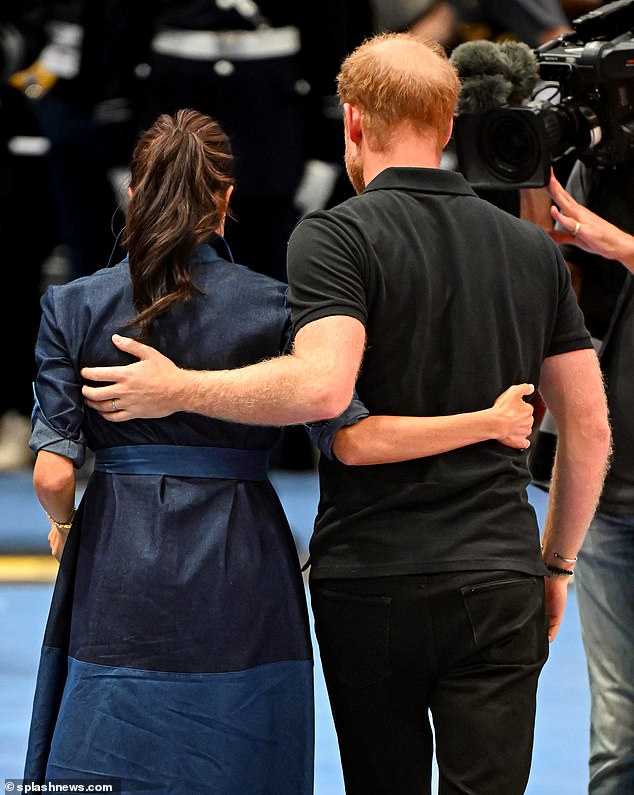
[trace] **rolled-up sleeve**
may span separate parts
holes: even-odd
[[[49,287],[41,300],[42,314],[35,352],[36,364],[36,378],[34,386],[35,400],[32,416],[32,428],[29,446],[35,453],[43,449],[70,458],[76,467],[81,467],[85,458],[85,441],[82,429],[84,410],[80,379],[62,332],[56,320],[56,287]]]
[[[332,460],[334,456],[332,449],[336,433],[344,427],[353,425],[369,416],[369,412],[365,405],[355,396],[346,410],[337,417],[327,420],[320,421],[308,424],[305,426],[310,438],[323,455]]]

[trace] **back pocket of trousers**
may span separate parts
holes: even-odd
[[[391,673],[389,655],[389,625],[391,598],[381,596],[365,596],[341,593],[315,588],[312,594],[312,604],[315,621],[315,629],[324,671],[335,676],[347,685],[355,689],[361,689],[387,678]]]
[[[510,663],[531,663],[542,658],[548,651],[547,632],[548,623],[545,610],[543,578],[528,576],[477,583],[461,588],[463,602],[471,625],[475,646],[484,652],[489,662]]]

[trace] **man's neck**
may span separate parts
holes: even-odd
[[[385,152],[366,151],[364,161],[363,173],[365,184],[369,184],[378,174],[391,167],[430,168],[440,168],[440,158],[433,148],[421,145],[420,138],[412,140],[402,140]]]

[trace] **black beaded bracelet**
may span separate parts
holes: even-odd
[[[571,576],[575,573],[573,570],[561,568],[547,564],[545,564],[547,569],[552,575],[563,576]]]

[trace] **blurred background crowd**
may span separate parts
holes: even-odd
[[[121,258],[118,242],[124,222],[128,161],[137,137],[159,114],[190,106],[216,117],[230,135],[237,162],[233,214],[225,235],[235,260],[285,281],[285,246],[292,227],[305,212],[338,203],[352,192],[343,169],[342,121],[334,82],[342,58],[367,36],[377,31],[404,30],[439,41],[449,53],[459,44],[472,39],[519,40],[533,48],[569,30],[571,20],[601,5],[597,0],[331,0],[303,4],[288,0],[162,0],[158,2],[111,0],[43,2],[36,0],[13,0],[0,10],[0,241],[6,302],[2,317],[6,386],[0,393],[0,472],[29,467],[32,462],[27,443],[32,405],[33,351],[39,318],[39,297],[47,284],[84,276]],[[289,429],[283,438],[276,463],[287,468],[308,468],[314,464],[307,436]]]

